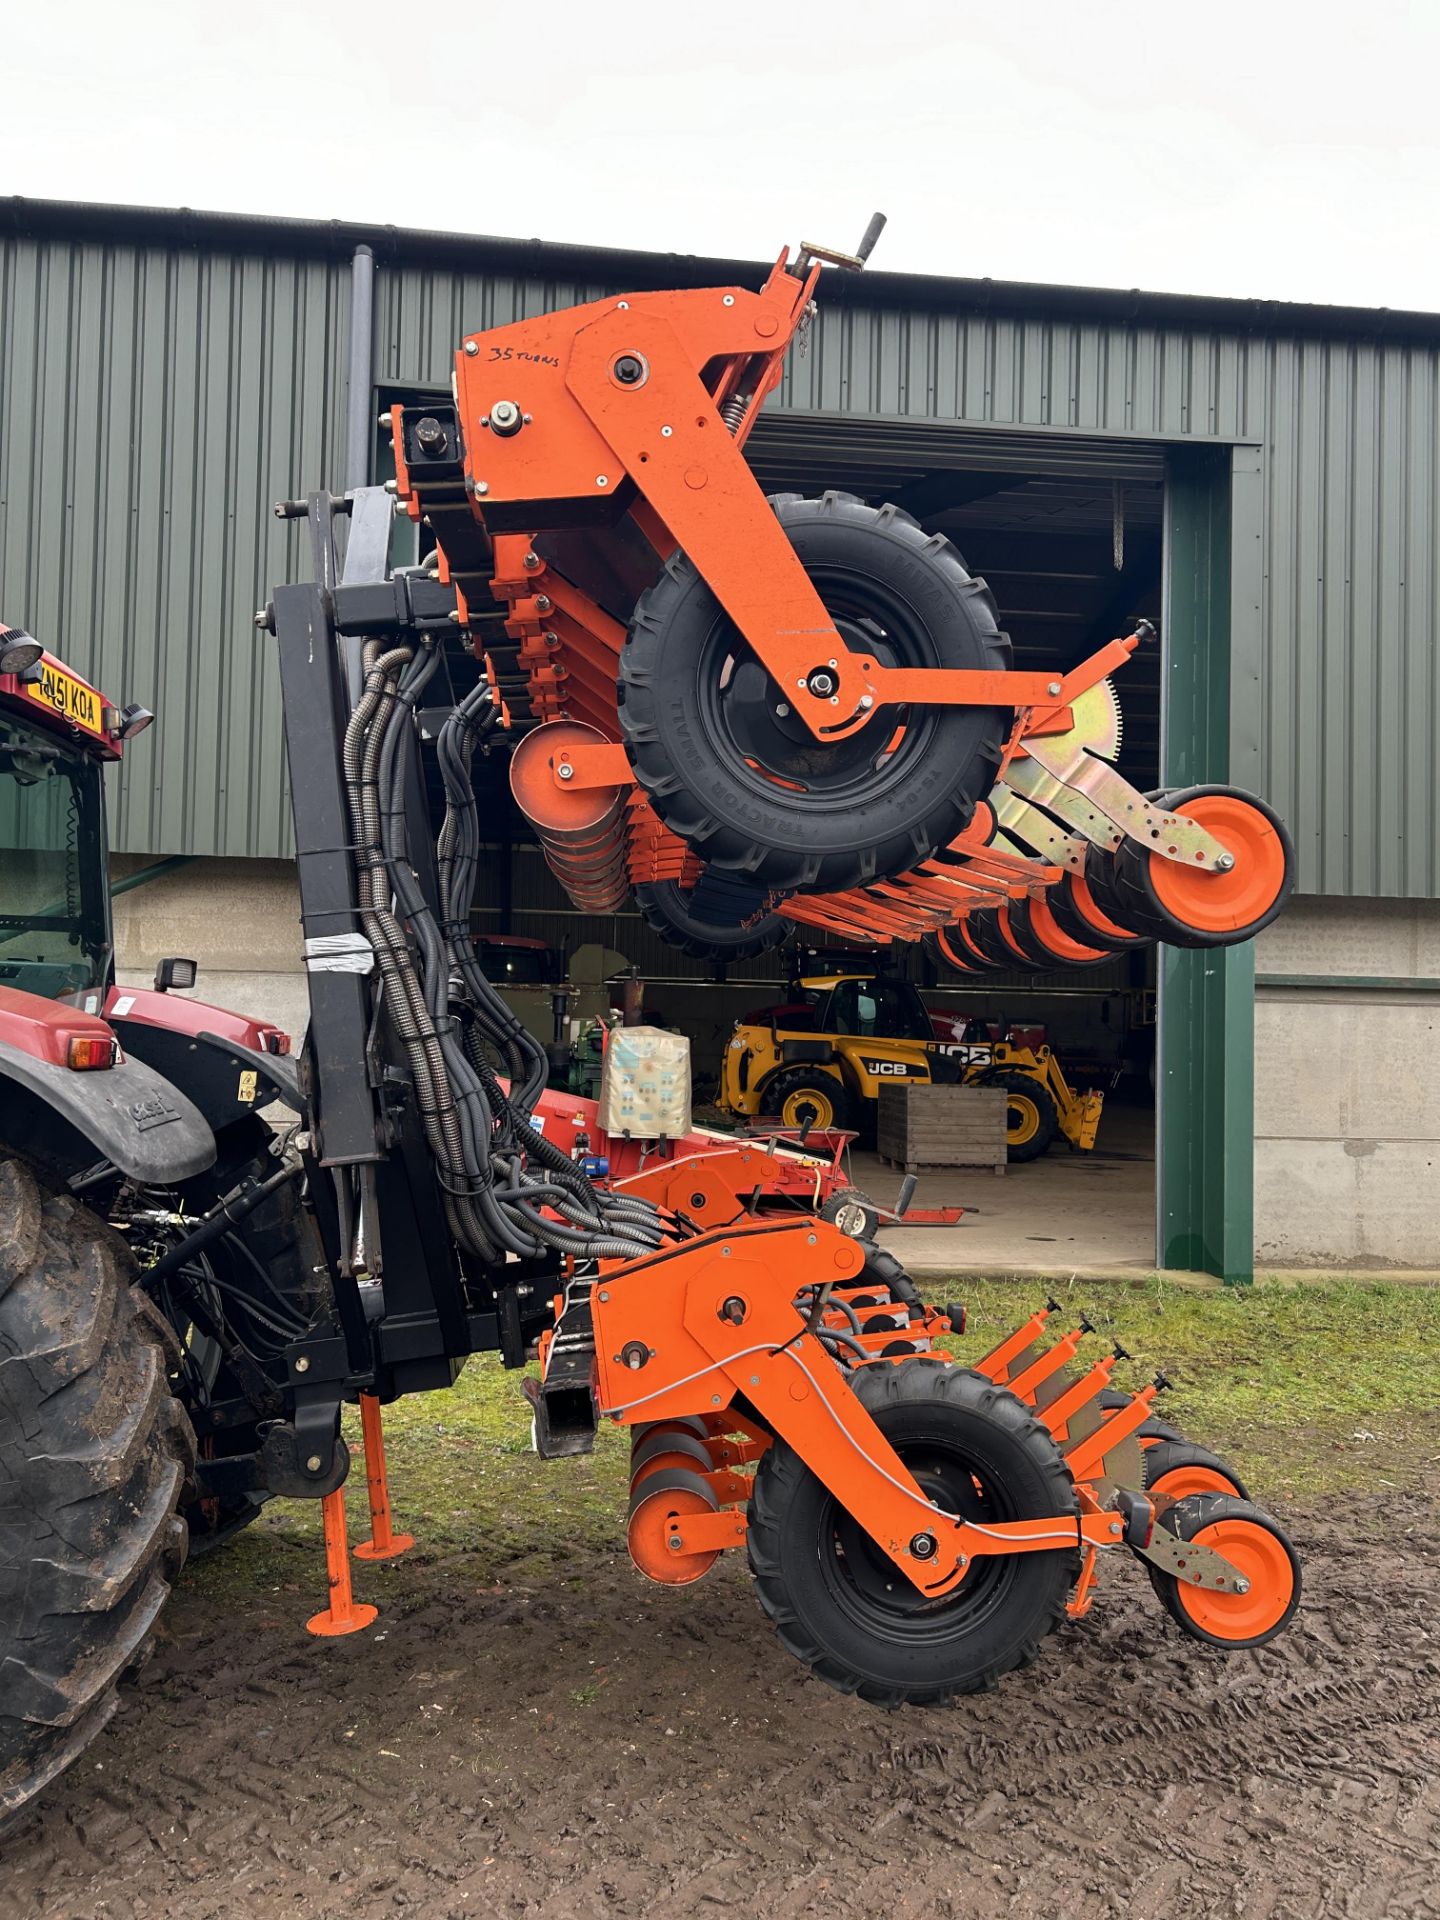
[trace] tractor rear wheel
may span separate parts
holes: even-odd
[[[930,1601],[912,1587],[787,1443],[778,1437],[758,1464],[749,1511],[748,1552],[760,1599],[787,1648],[829,1685],[875,1704],[936,1703],[991,1688],[1003,1674],[1032,1662],[1043,1638],[1061,1623],[1079,1560],[1071,1548],[976,1558],[956,1589]],[[984,1523],[1074,1514],[1077,1505],[1071,1479],[1048,1433],[1016,1396],[973,1373],[922,1357],[859,1368],[850,1385],[926,1493],[941,1509]]]
[[[739,634],[706,581],[684,555],[676,555],[636,607],[620,661],[619,714],[633,770],[663,822],[708,864],[774,890],[844,891],[912,868],[963,830],[994,779],[1010,714],[1008,709],[959,706],[887,706],[859,731],[826,745],[812,735]],[[985,583],[970,576],[953,546],[892,506],[871,507],[852,496],[831,492],[818,499],[782,495],[771,503],[838,631],[840,645],[885,667],[1005,670],[1011,651]]]
[[[187,1528],[178,1511],[195,1459],[192,1430],[167,1381],[171,1336],[160,1315],[135,1285],[129,1251],[107,1225],[71,1197],[46,1194],[22,1162],[0,1161],[0,1507],[5,1545],[0,1578],[0,1831],[102,1731],[117,1707],[117,1684],[147,1657],[155,1622],[186,1557]]]

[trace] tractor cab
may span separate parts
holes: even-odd
[[[124,738],[150,719],[138,707],[120,713],[21,630],[0,626],[0,985],[50,1000],[104,991],[112,966],[103,775],[105,765],[119,759]]]
[[[193,961],[162,959],[153,989],[116,987],[110,903],[104,772],[154,717],[140,705],[117,707],[22,630],[0,623],[0,1086],[15,1116],[30,1102],[34,1125],[55,1142],[101,1144],[118,1166],[129,1149],[130,1110],[145,1100],[182,1093],[195,1138],[188,1157],[214,1155],[207,1129],[223,1128],[292,1093],[293,1071],[270,1064],[290,1052],[290,1038],[280,1028],[173,994],[169,989],[194,985]],[[51,1055],[64,1055],[60,1077],[48,1071]],[[138,1092],[127,1105],[119,1096],[133,1078]],[[144,1067],[162,1078],[140,1088]]]

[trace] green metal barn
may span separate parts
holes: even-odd
[[[1241,1278],[1263,1266],[1440,1266],[1440,1101],[1434,1072],[1440,993],[1440,316],[865,272],[827,277],[819,319],[750,443],[764,485],[895,499],[949,534],[995,590],[1021,665],[1067,665],[1142,610],[1159,616],[1163,645],[1121,676],[1127,771],[1144,786],[1228,779],[1263,792],[1287,819],[1299,850],[1301,897],[1254,949],[1160,955],[1154,1263]],[[446,388],[461,332],[632,288],[759,282],[764,265],[365,226],[0,200],[0,608],[106,688],[161,715],[114,799],[114,841],[152,881],[144,937],[205,954],[211,996],[299,1005],[303,987],[291,898],[278,687],[251,617],[273,583],[305,573],[299,533],[272,517],[275,499],[380,477],[379,407]],[[497,808],[493,924],[554,940],[602,939],[680,988],[700,971],[635,927],[581,924]],[[1136,990],[1120,976],[1086,985],[1092,995]]]

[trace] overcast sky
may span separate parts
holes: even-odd
[[[352,0],[287,5],[132,0],[27,8],[1,2],[0,194],[338,218],[758,258],[804,238],[852,247],[874,207],[890,216],[874,265],[892,269],[1440,310],[1439,0],[1371,0],[1359,7],[1265,0],[1139,5],[1078,0],[805,0],[801,3],[552,0],[411,7]]]

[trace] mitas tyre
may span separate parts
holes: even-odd
[[[46,1194],[22,1162],[0,1161],[0,1562],[0,1832],[96,1738],[117,1709],[117,1686],[149,1653],[155,1623],[186,1557],[186,1526],[178,1510],[194,1461],[194,1434],[167,1381],[171,1336],[158,1313],[134,1285],[129,1252],[107,1225],[69,1196]]]
[[[883,1706],[938,1703],[993,1687],[1003,1674],[1031,1663],[1043,1639],[1062,1622],[1079,1559],[1073,1545],[1009,1555],[977,1556],[955,1590],[931,1601],[912,1587],[783,1439],[777,1438],[759,1463],[749,1510],[748,1552],[760,1600],[787,1649],[830,1686]],[[1061,1535],[1075,1528],[1076,1496],[1070,1475],[1050,1436],[1019,1399],[976,1374],[923,1357],[862,1367],[849,1377],[854,1391],[930,1499],[948,1511],[982,1523],[1055,1517]]]
[[[958,835],[993,782],[1011,713],[1004,708],[889,706],[857,733],[827,746],[815,740],[738,633],[714,593],[689,560],[678,553],[637,604],[620,660],[618,710],[632,767],[661,819],[704,861],[779,891],[841,892],[910,869]],[[1010,665],[1010,643],[998,627],[993,599],[944,536],[928,535],[905,513],[832,492],[817,499],[783,495],[771,503],[848,650],[887,666],[1001,671]]]

